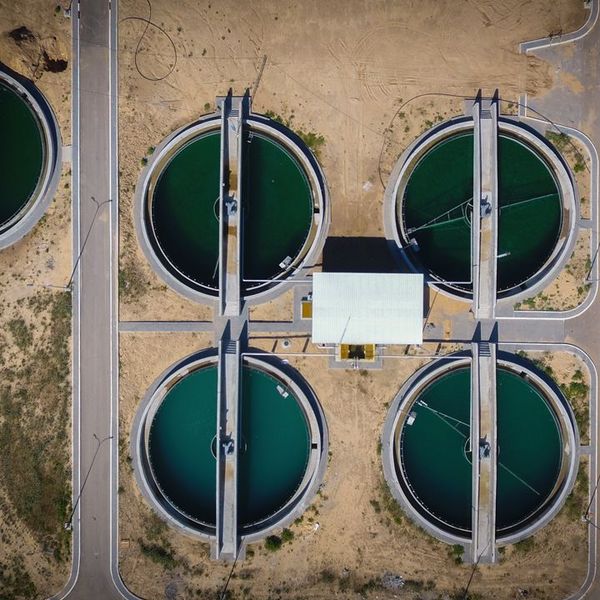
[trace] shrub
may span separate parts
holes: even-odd
[[[291,542],[294,538],[294,532],[287,528],[286,528],[282,530],[281,538],[283,542]]]
[[[528,537],[514,544],[515,551],[516,551],[522,554],[525,554],[531,551],[535,547],[535,542],[533,537]]]
[[[169,570],[173,569],[177,564],[171,548],[167,544],[167,547],[156,544],[145,544],[142,540],[138,540],[142,554],[154,562]]]
[[[33,340],[32,333],[23,318],[17,318],[8,322],[8,328],[13,337],[16,346],[22,351],[27,349],[31,344]]]
[[[271,535],[266,538],[265,543],[265,547],[269,552],[274,552],[280,549],[283,543],[280,537],[275,535]]]
[[[460,544],[454,544],[449,548],[448,552],[449,556],[453,559],[456,564],[461,564],[463,561],[464,547]]]

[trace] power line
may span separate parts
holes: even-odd
[[[454,98],[458,98],[463,100],[474,99],[472,95],[465,95],[442,92],[429,92],[418,94],[410,98],[401,104],[392,117],[385,131],[389,133],[395,120],[405,107],[410,103],[417,99],[433,96],[438,96]],[[535,109],[517,100],[509,100],[497,97],[498,102],[511,103],[535,113],[541,120],[545,121],[549,124],[561,134],[564,133],[559,125]],[[382,167],[383,155],[385,151],[387,142],[392,140],[387,140],[384,132],[384,141],[380,153],[378,164],[378,173],[381,185],[385,189],[382,171]],[[579,158],[581,154],[568,135],[569,144]],[[585,168],[589,173],[589,168],[584,158],[583,163]]]
[[[74,266],[67,284],[66,283],[65,289],[70,289],[72,285],[73,280],[81,259],[82,255],[91,233],[93,226],[101,208],[106,204],[112,202],[111,198],[100,203],[96,200],[94,196],[91,196],[91,200],[96,204],[96,209],[93,216],[87,233],[76,260]]]
[[[219,592],[218,600],[224,600],[227,589],[237,563],[239,555],[239,552],[238,552],[235,559],[224,586],[220,593]]]
[[[99,451],[103,443],[114,438],[112,435],[104,437],[101,441],[95,433],[93,435],[97,442],[97,446],[91,462],[78,495],[71,512],[68,520],[64,524],[64,528],[68,530],[72,529],[72,520],[80,500]]]
[[[488,543],[484,549],[481,552],[477,558],[470,575],[466,588],[465,588],[462,600],[468,600],[468,591],[472,582],[474,575],[480,560],[483,555],[487,550],[490,544],[489,540]]]

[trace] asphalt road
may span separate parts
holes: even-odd
[[[116,501],[112,492],[116,482],[115,470],[117,453],[116,407],[116,336],[115,271],[113,267],[117,238],[115,228],[117,211],[116,184],[116,142],[115,99],[111,94],[116,79],[114,71],[115,57],[109,50],[116,27],[116,14],[111,16],[109,0],[82,0],[80,6],[73,6],[74,58],[73,94],[74,158],[74,260],[80,255],[73,281],[73,306],[74,328],[73,345],[74,491],[82,490],[73,519],[73,568],[70,583],[60,597],[88,600],[130,597],[116,589],[122,586],[113,554],[116,547]]]

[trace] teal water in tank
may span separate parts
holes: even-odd
[[[263,520],[273,514],[291,498],[298,488],[306,470],[311,449],[308,426],[303,410],[292,392],[285,398],[277,391],[277,386],[286,386],[277,379],[262,370],[245,366],[243,372],[240,414],[242,435],[238,465],[238,495],[239,525],[244,526]],[[205,524],[214,525],[216,521],[216,464],[213,441],[216,434],[217,404],[217,370],[214,365],[200,369],[184,377],[167,392],[150,427],[149,458],[155,478],[165,496],[183,513]]]
[[[243,150],[245,179],[242,190],[243,205],[243,277],[247,280],[262,280],[271,278],[281,272],[279,265],[287,257],[295,258],[300,252],[309,234],[313,213],[311,188],[304,170],[297,161],[281,144],[266,136],[256,133],[246,134]],[[245,287],[257,285],[249,281]]]
[[[410,410],[416,418],[412,425],[404,424],[400,433],[399,465],[409,483],[414,505],[421,513],[443,529],[452,533],[471,535],[472,473],[470,443],[470,367],[459,367],[436,379],[423,390]],[[506,535],[534,519],[552,496],[554,487],[559,477],[562,458],[562,438],[555,413],[538,387],[509,369],[499,368],[497,372],[497,425],[498,447],[496,523],[498,535]]]
[[[409,178],[401,205],[401,217],[407,237],[414,239],[418,245],[418,252],[414,244],[409,250],[413,258],[432,274],[447,282],[459,282],[456,286],[472,291],[471,278],[471,217],[473,201],[473,132],[454,134],[434,145],[417,163]],[[558,240],[562,224],[561,200],[556,182],[544,160],[531,147],[503,133],[498,140],[498,185],[499,203],[497,284],[499,292],[516,287],[537,273],[550,257]]]
[[[562,437],[555,413],[539,389],[512,371],[499,369],[497,374],[498,406],[498,454],[496,523],[498,534],[506,534],[533,518],[550,496],[560,473],[562,458]]]
[[[15,217],[30,201],[42,174],[44,158],[44,143],[41,127],[28,102],[15,90],[0,80],[0,159],[3,175],[0,179],[0,227]]]
[[[470,434],[470,369],[465,367],[456,369],[436,379],[421,392],[411,410],[416,418],[412,425],[404,424],[400,437],[400,459],[402,468],[417,502],[416,506],[441,528],[459,533],[471,530],[472,471],[469,440]]]
[[[218,289],[218,261],[219,225],[217,217],[219,189],[219,162],[220,132],[211,132],[199,136],[179,150],[171,159],[158,178],[153,197],[151,218],[157,240],[166,257],[176,269],[195,282]]]

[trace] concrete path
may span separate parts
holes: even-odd
[[[473,265],[473,311],[477,319],[491,319],[495,317],[497,289],[496,281],[497,265],[498,209],[497,142],[498,133],[497,116],[497,102],[489,99],[480,99],[473,104],[474,135],[474,168],[473,209],[471,218]]]
[[[230,94],[226,97],[217,100],[221,110],[220,188],[219,205],[220,224],[219,235],[219,306],[220,314],[234,317],[240,315],[241,305],[240,285],[241,281],[241,247],[242,155],[242,136],[243,118],[242,109],[243,105],[242,97],[235,97]]]
[[[522,45],[522,50],[546,60],[554,66],[556,84],[549,93],[535,99],[523,98],[526,107],[521,111],[528,117],[537,118],[545,117],[556,123],[573,127],[585,133],[577,134],[573,131],[566,131],[570,135],[576,134],[583,141],[588,139],[593,163],[591,169],[592,205],[596,209],[591,223],[594,251],[598,249],[598,158],[596,149],[600,146],[600,115],[598,111],[598,103],[600,96],[600,71],[597,64],[600,51],[599,1],[594,0],[588,21],[580,31],[556,39],[540,40]],[[597,300],[597,282],[594,282],[593,294],[584,310],[569,320],[563,320],[565,340],[575,344],[585,352],[594,377],[591,395],[594,400],[598,397],[595,381],[596,367],[600,360],[600,336],[598,326],[600,322],[600,304]],[[589,535],[589,563],[587,577],[579,591],[573,594],[569,599],[590,598],[600,598],[600,583],[596,579],[598,555],[597,550],[600,539],[600,529],[591,524],[588,529]],[[591,438],[595,451],[590,454],[590,492],[594,492],[598,479],[598,466],[600,459],[600,449],[597,442],[598,419],[596,401],[590,405],[591,417]],[[593,502],[590,509],[596,520],[600,512],[599,494],[595,492]],[[593,264],[592,277],[598,279],[598,265]],[[544,321],[543,329],[549,322]],[[573,85],[576,80],[581,85]]]
[[[471,551],[470,561],[475,564],[482,563],[493,563],[496,559],[496,490],[497,457],[496,390],[496,345],[485,341],[472,343],[471,394],[471,445],[473,488],[473,519]]]
[[[241,445],[240,414],[240,376],[241,372],[240,339],[233,340],[229,337],[230,327],[226,327],[226,332],[218,346],[218,405],[217,428],[217,502],[216,511],[217,517],[215,558],[234,561],[237,557],[239,547],[237,499],[238,495],[238,458]]]

